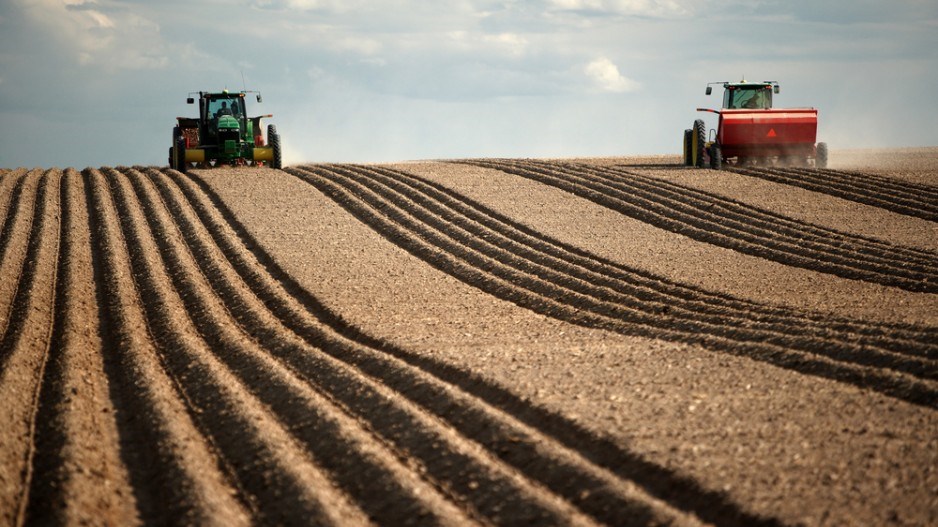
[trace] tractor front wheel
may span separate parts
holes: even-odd
[[[703,120],[698,119],[694,121],[692,134],[693,152],[693,164],[698,168],[705,168],[706,133],[706,126]]]
[[[281,141],[275,125],[268,125],[268,143],[273,150],[273,159],[271,163],[271,168],[278,169],[278,170],[282,168],[282,164]]]
[[[828,165],[828,159],[829,155],[828,146],[825,142],[821,142],[817,144],[816,149],[815,168],[820,169],[826,169]]]
[[[714,170],[722,170],[722,154],[720,145],[718,143],[714,143],[710,148],[710,168]]]

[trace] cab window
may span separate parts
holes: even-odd
[[[240,106],[241,102],[236,98],[221,98],[209,100],[207,112],[210,117],[214,118],[224,114],[229,115],[239,116],[242,114]]]
[[[767,109],[772,107],[772,93],[770,89],[760,87],[752,89],[741,89],[727,90],[724,99],[724,107],[734,109]]]

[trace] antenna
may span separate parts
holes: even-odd
[[[243,67],[241,70],[242,81],[243,87],[243,91],[246,91],[246,85],[243,71]]]

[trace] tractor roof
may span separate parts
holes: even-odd
[[[219,92],[202,91],[196,92],[189,92],[186,103],[193,104],[195,100],[195,96],[197,93],[200,100],[204,100],[215,101],[221,99],[244,99],[248,93],[254,93],[258,103],[262,102],[261,94],[259,91],[245,90],[230,92],[226,89]]]
[[[726,88],[741,89],[750,89],[769,88],[773,86],[779,84],[775,81],[751,82],[743,81],[736,83],[724,82],[723,85]]]
[[[242,91],[236,92],[229,92],[228,90],[224,90],[221,92],[215,92],[199,91],[200,97],[214,99],[218,98],[222,98],[245,97],[246,92]]]

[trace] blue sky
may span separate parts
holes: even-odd
[[[265,102],[248,107],[251,114],[271,113],[284,141],[285,161],[375,161],[492,156],[545,157],[678,153],[683,130],[697,117],[696,106],[719,106],[719,93],[707,98],[703,91],[708,81],[777,80],[782,85],[775,106],[813,106],[820,109],[819,138],[838,148],[938,145],[938,0],[829,0],[556,0],[522,1],[464,0],[431,2],[407,0],[164,0],[2,0],[0,8],[0,167],[165,164],[175,116],[195,114],[184,101],[189,91],[242,88],[242,71],[248,88],[262,91]]]

